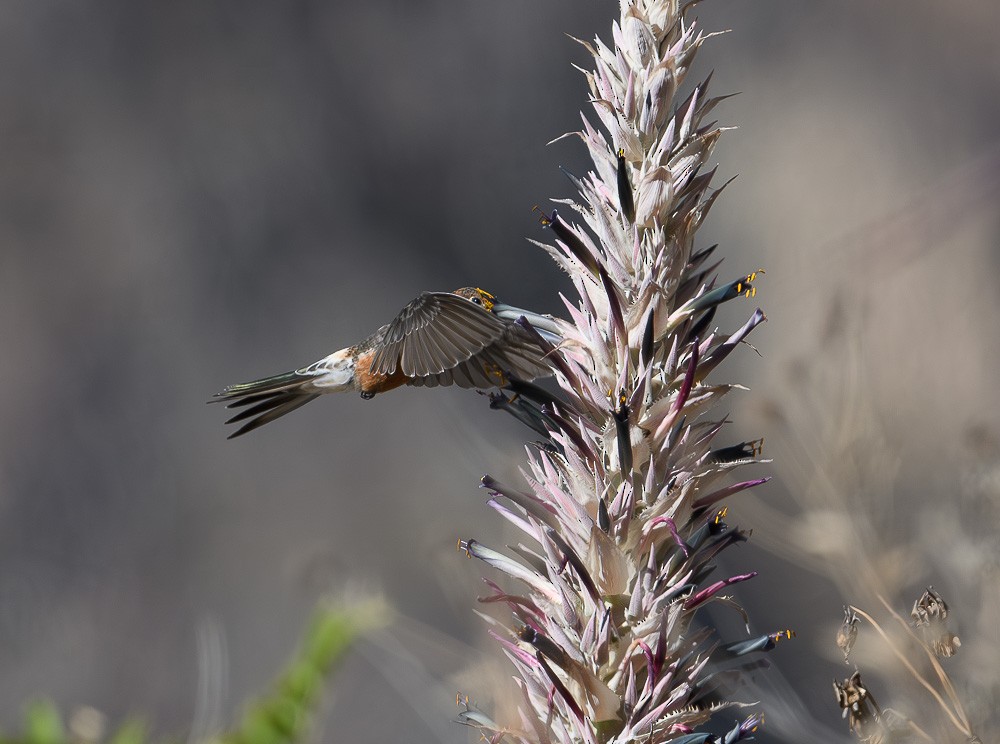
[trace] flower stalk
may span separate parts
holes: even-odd
[[[580,195],[540,218],[550,240],[538,243],[571,278],[578,297],[564,300],[570,320],[556,321],[561,341],[537,337],[551,360],[560,392],[556,395],[526,384],[491,397],[491,407],[508,411],[543,439],[528,450],[524,491],[484,478],[490,506],[527,538],[503,552],[469,539],[459,546],[521,586],[516,591],[487,580],[490,591],[481,602],[506,606],[511,621],[492,619],[494,635],[516,672],[523,700],[517,722],[501,725],[467,702],[459,720],[480,729],[490,741],[555,742],[733,742],[750,738],[761,722],[758,714],[702,732],[716,712],[739,705],[723,683],[741,672],[732,660],[770,650],[789,630],[724,644],[699,613],[710,602],[734,606],[750,629],[746,614],[726,591],[757,573],[717,577],[714,562],[721,551],[748,538],[745,532],[727,527],[722,502],[768,478],[721,483],[732,469],[759,462],[760,442],[729,445],[716,441],[727,422],[709,414],[737,384],[709,382],[709,374],[766,318],[758,308],[737,331],[723,335],[712,325],[719,304],[755,295],[756,271],[717,286],[713,247],[695,249],[696,233],[722,189],[713,190],[709,158],[722,130],[707,118],[721,99],[708,97],[708,79],[696,84],[682,101],[675,99],[707,34],[701,32],[678,0],[623,1],[610,43],[580,41],[593,57],[594,69],[586,73],[595,123],[585,115],[579,137],[588,149],[594,168],[583,177],[570,176]]]

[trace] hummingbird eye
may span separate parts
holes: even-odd
[[[480,305],[482,304],[482,300],[477,295],[476,297],[472,297],[471,300],[474,304]]]

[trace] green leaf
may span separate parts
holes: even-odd
[[[147,729],[146,725],[142,720],[136,719],[129,719],[123,723],[109,740],[108,744],[144,744],[147,736]]]
[[[24,739],[27,744],[63,744],[66,740],[65,730],[59,712],[51,701],[39,701],[29,704],[25,712],[25,722]]]

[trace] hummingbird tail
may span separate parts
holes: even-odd
[[[244,408],[225,423],[230,424],[247,421],[228,438],[240,436],[295,410],[324,393],[342,392],[354,389],[354,365],[351,349],[343,349],[299,370],[228,386],[214,396],[213,402],[225,401],[228,408]]]
[[[225,424],[230,424],[251,419],[229,436],[229,440],[254,430],[284,415],[293,411],[318,397],[320,393],[302,393],[291,391],[282,391],[254,396],[229,405],[232,407],[250,405],[249,407],[227,420]]]
[[[299,373],[297,370],[244,383],[233,384],[226,387],[213,397],[223,400],[239,400],[271,393],[293,390],[300,387],[305,383],[314,379],[315,375]],[[237,403],[242,406],[245,403]]]
[[[230,439],[245,434],[298,408],[320,395],[307,384],[315,381],[316,374],[302,374],[298,372],[290,372],[253,381],[228,386],[216,395],[212,402],[228,402],[227,408],[245,408],[225,422],[229,424],[250,420],[229,436]]]

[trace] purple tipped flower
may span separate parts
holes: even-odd
[[[711,372],[766,318],[759,309],[736,331],[720,332],[713,324],[717,306],[754,297],[758,272],[718,285],[708,259],[715,247],[696,249],[696,233],[717,197],[708,160],[721,131],[707,116],[720,99],[707,97],[707,81],[697,84],[685,101],[673,100],[706,37],[676,0],[639,0],[625,4],[612,30],[613,44],[581,42],[594,58],[594,70],[586,74],[593,109],[578,135],[588,149],[594,169],[573,181],[580,196],[541,216],[543,247],[572,280],[578,297],[565,300],[569,321],[556,321],[537,342],[550,356],[560,390],[557,395],[527,388],[491,400],[544,438],[541,447],[529,448],[523,489],[484,479],[491,507],[524,534],[517,546],[501,553],[468,539],[460,547],[519,585],[515,591],[490,583],[494,593],[480,601],[506,605],[496,636],[516,672],[522,699],[519,715],[498,723],[470,708],[461,719],[492,737],[525,742],[734,742],[750,738],[761,722],[757,714],[736,725],[713,716],[735,702],[719,698],[716,659],[769,651],[790,630],[725,645],[697,615],[708,603],[721,602],[747,616],[726,591],[757,574],[715,577],[712,563],[720,551],[748,536],[725,525],[720,503],[768,479],[730,481],[729,471],[758,462],[761,442],[723,442],[725,422],[710,413],[736,385],[708,380]]]

